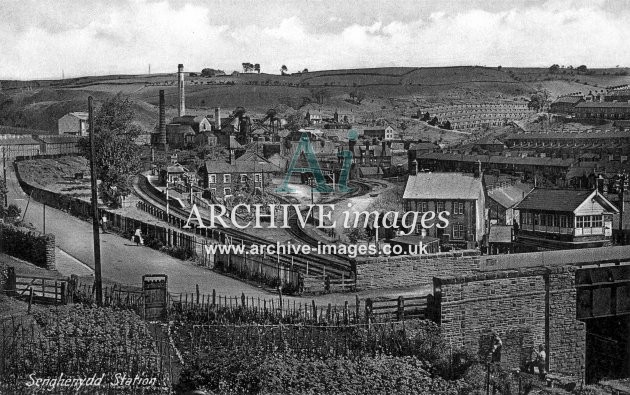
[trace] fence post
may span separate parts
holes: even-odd
[[[367,298],[365,303],[365,307],[366,323],[369,325],[371,323],[372,307],[373,304],[371,298]]]
[[[398,303],[397,310],[397,319],[400,320],[404,320],[404,298],[403,296],[399,296],[397,303]]]
[[[31,312],[31,307],[33,299],[33,291],[32,287],[29,287],[29,291],[30,291],[29,295],[28,304],[28,314],[32,313]]]
[[[216,291],[217,290],[213,289],[212,294],[212,304],[214,308],[216,305]]]
[[[14,295],[17,293],[16,286],[16,282],[15,267],[11,266],[7,268],[8,281],[7,284],[7,290],[9,295]]]
[[[196,304],[199,304],[199,298],[200,294],[199,290],[199,286],[200,285],[196,284]]]
[[[61,303],[65,305],[66,304],[67,304],[66,282],[62,282],[61,285]]]
[[[356,300],[355,311],[355,320],[358,324],[359,321],[360,313],[360,300],[358,296],[359,295],[355,295]]]

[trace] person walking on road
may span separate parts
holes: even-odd
[[[107,225],[108,221],[106,215],[103,215],[100,222],[101,222],[102,232],[104,234],[108,233],[107,232]]]
[[[134,241],[135,241],[137,246],[145,244],[143,242],[141,231],[141,229],[140,228],[137,228],[134,234]]]

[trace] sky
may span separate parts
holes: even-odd
[[[466,65],[547,67],[552,64],[597,67],[630,66],[630,0],[467,0],[295,0],[291,1],[269,0],[0,0],[0,79],[39,79],[113,74],[145,74],[151,64],[151,73],[176,72],[177,64],[183,63],[186,71],[198,71],[206,67],[229,71],[241,69],[242,62],[259,63],[263,72],[278,73],[282,65],[287,65],[288,71],[395,66],[443,66]]]

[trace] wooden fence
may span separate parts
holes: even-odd
[[[67,281],[63,279],[44,276],[38,276],[16,275],[13,267],[7,267],[7,279],[5,287],[7,294],[17,298],[26,299],[30,302],[36,302],[50,304],[65,304],[67,300]]]
[[[432,318],[432,314],[430,310],[432,299],[432,295],[428,295],[417,297],[406,297],[401,296],[397,298],[372,301],[368,299],[367,303],[366,311],[368,311],[368,316],[372,316],[376,321],[385,321],[391,319],[401,320],[410,319],[425,319]]]
[[[394,298],[381,300],[361,299],[357,296],[351,301],[346,300],[343,304],[325,304],[293,298],[280,297],[273,299],[245,296],[220,296],[214,290],[212,294],[201,294],[198,290],[193,293],[169,294],[169,319],[200,323],[241,323],[245,322],[268,323],[301,323],[329,325],[344,325],[380,322],[402,321],[410,319],[427,319],[434,320],[433,295]]]
[[[331,278],[325,274],[320,276],[312,275],[304,275],[304,292],[309,293],[314,293],[324,291],[324,293],[339,292],[351,292],[356,291],[356,283],[355,278],[342,276],[341,278]]]

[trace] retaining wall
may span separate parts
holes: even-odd
[[[470,274],[478,272],[480,263],[478,250],[464,250],[462,251],[414,256],[402,256],[378,258],[369,258],[357,262],[357,288],[362,289],[389,288],[433,284],[433,277],[452,276],[462,274]]]
[[[585,324],[576,318],[575,266],[543,267],[529,269],[496,271],[480,274],[434,279],[434,292],[438,317],[443,333],[456,348],[463,348],[475,353],[484,348],[484,341],[493,330],[503,341],[501,364],[506,368],[522,368],[533,347],[544,345],[548,358],[548,369],[554,372],[583,378],[585,366]]]

